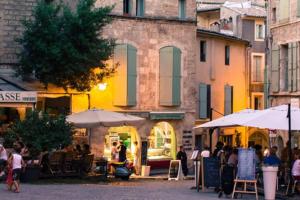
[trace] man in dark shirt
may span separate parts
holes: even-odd
[[[187,163],[187,155],[183,147],[184,146],[180,146],[180,150],[177,154],[176,158],[178,159],[176,160],[181,160],[182,169],[184,176],[187,176],[188,172]]]
[[[126,153],[127,149],[122,140],[121,142],[120,140],[120,144],[118,148],[119,148],[119,162],[124,162],[126,159]]]
[[[281,163],[280,159],[278,158],[276,154],[277,150],[277,147],[272,147],[270,151],[270,155],[263,160],[265,161],[263,161],[265,165],[279,166]]]

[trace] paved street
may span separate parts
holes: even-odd
[[[0,200],[57,200],[61,199],[76,200],[94,200],[98,199],[125,200],[174,200],[176,199],[181,200],[217,200],[217,194],[212,192],[200,193],[190,189],[194,182],[189,180],[189,181],[172,182],[168,181],[155,181],[151,180],[147,181],[137,180],[126,182],[115,182],[107,184],[30,184],[22,184],[21,193],[17,194],[6,191],[5,185],[1,184],[0,187]],[[243,196],[245,200],[256,199],[251,195],[249,196]]]

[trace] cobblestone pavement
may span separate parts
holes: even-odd
[[[217,200],[217,194],[212,192],[200,192],[198,193],[194,190],[190,189],[194,182],[189,180],[181,181],[177,182],[173,181],[158,181],[132,180],[128,182],[121,181],[105,184],[101,183],[97,184],[21,184],[21,193],[14,193],[7,191],[4,184],[0,184],[0,200],[59,200],[63,199],[74,200],[94,200],[98,199],[117,200]],[[255,199],[254,195],[243,196],[243,200]],[[261,196],[260,199],[264,199]]]

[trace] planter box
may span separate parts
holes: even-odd
[[[26,167],[24,172],[22,172],[21,177],[21,182],[32,182],[37,181],[40,177],[40,173],[41,169],[40,166],[36,166],[35,165],[31,166],[28,166]]]

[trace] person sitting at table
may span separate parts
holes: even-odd
[[[265,158],[264,159],[263,163],[266,165],[279,166],[281,163],[280,159],[278,158],[276,154],[277,149],[278,148],[274,146],[274,148],[273,146],[270,150],[270,155]]]
[[[91,147],[87,144],[85,144],[83,145],[82,156],[89,155],[91,153],[90,148]]]
[[[77,144],[74,151],[77,157],[81,157],[82,153],[82,150],[80,145],[78,144]]]
[[[300,152],[295,152],[294,156],[295,160],[292,168],[292,175],[294,179],[300,181]]]
[[[111,161],[113,161],[118,162],[119,160],[119,152],[117,146],[117,142],[113,142],[111,150]]]

